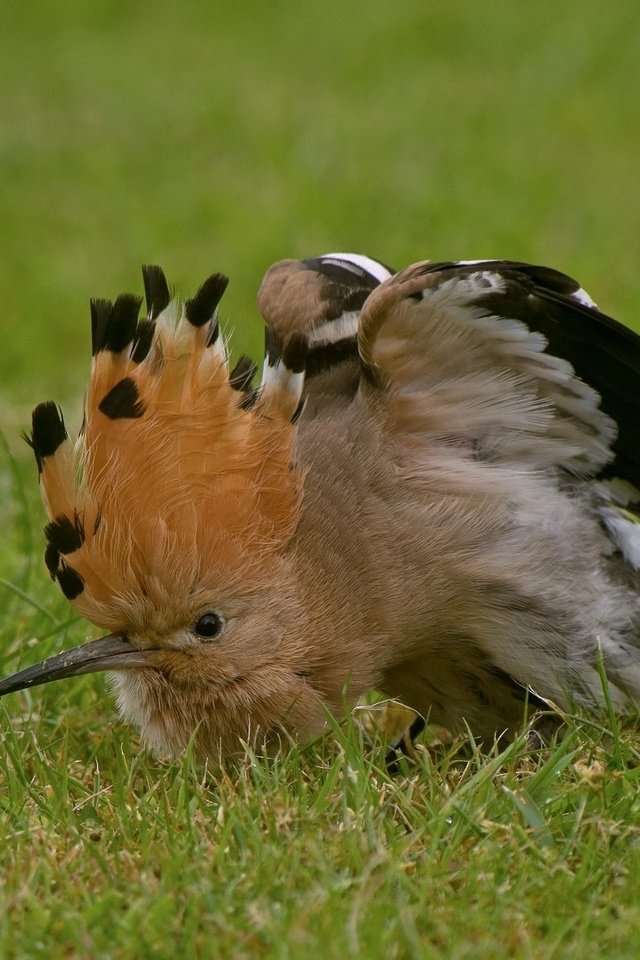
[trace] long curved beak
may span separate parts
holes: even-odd
[[[140,650],[133,647],[125,635],[120,633],[113,633],[102,638],[91,641],[43,660],[5,679],[0,681],[0,696],[56,680],[89,673],[149,666],[149,656],[157,650]]]

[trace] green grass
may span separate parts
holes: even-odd
[[[139,288],[139,263],[159,262],[186,295],[212,270],[225,269],[233,280],[223,306],[237,351],[262,352],[254,295],[264,269],[279,258],[339,249],[361,249],[400,267],[419,258],[505,256],[550,264],[578,277],[606,311],[636,327],[640,297],[637,275],[640,34],[634,5],[537,4],[413,2],[235,3],[132,3],[121,0],[22,4],[7,0],[0,33],[0,241],[0,293],[5,313],[0,354],[0,421],[7,445],[0,452],[0,667],[4,673],[84,638],[90,628],[75,617],[43,572],[40,506],[33,468],[19,434],[35,401],[62,400],[77,426],[88,358],[87,299]],[[0,956],[5,957],[259,957],[636,958],[640,933],[640,802],[637,789],[640,743],[635,726],[575,720],[563,742],[531,755],[523,744],[480,758],[457,744],[389,777],[380,747],[364,748],[353,725],[276,762],[251,758],[226,771],[201,771],[190,760],[161,765],[142,752],[136,735],[119,724],[103,677],[41,688],[0,701]]]

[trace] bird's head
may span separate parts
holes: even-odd
[[[140,299],[129,295],[92,302],[93,367],[82,429],[74,446],[69,439],[60,410],[50,402],[35,408],[31,438],[48,518],[45,560],[50,573],[77,611],[110,634],[48,659],[0,683],[0,694],[64,677],[105,670],[113,672],[121,712],[139,725],[147,743],[159,753],[177,753],[193,735],[200,754],[214,755],[239,749],[243,740],[278,738],[291,730],[311,732],[322,715],[308,679],[300,637],[305,614],[298,599],[294,566],[287,549],[299,518],[303,477],[293,460],[296,422],[300,412],[306,341],[296,334],[283,344],[269,332],[263,380],[258,390],[250,385],[256,368],[244,358],[230,373],[217,319],[217,306],[228,281],[216,273],[179,310],[158,267],[143,270],[149,314],[139,322]]]

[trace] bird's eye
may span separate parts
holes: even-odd
[[[194,624],[194,631],[200,638],[210,639],[216,636],[221,631],[223,623],[221,618],[218,614],[211,612],[207,612],[200,617]]]

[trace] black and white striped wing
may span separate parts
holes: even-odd
[[[600,499],[602,520],[628,563],[640,570],[640,336],[599,311],[579,283],[550,268],[505,261],[419,263],[395,275],[369,297],[362,313],[358,339],[363,367],[363,395],[373,388],[378,404],[382,390],[389,437],[407,473],[417,472],[427,444],[433,453],[456,446],[463,460],[492,466],[499,482],[501,469],[554,469],[579,478],[601,478],[594,492]]]
[[[362,254],[344,253],[332,253],[302,260],[285,260],[274,265],[266,274],[258,295],[258,304],[271,338],[281,345],[293,336],[304,333],[309,349],[306,362],[305,392],[312,398],[329,401],[338,394],[351,395],[359,377],[357,334],[361,308],[371,293],[394,272],[380,262]],[[329,374],[330,384],[324,376]]]
[[[558,465],[577,475],[592,476],[603,470],[621,475],[635,485],[640,485],[640,337],[600,311],[578,283],[552,269],[505,261],[449,263],[419,263],[396,275],[368,299],[360,329],[360,349],[364,367],[370,378],[384,381],[392,388],[389,402],[401,428],[401,408],[406,406],[406,430],[473,441],[490,458],[516,457],[541,465]]]

